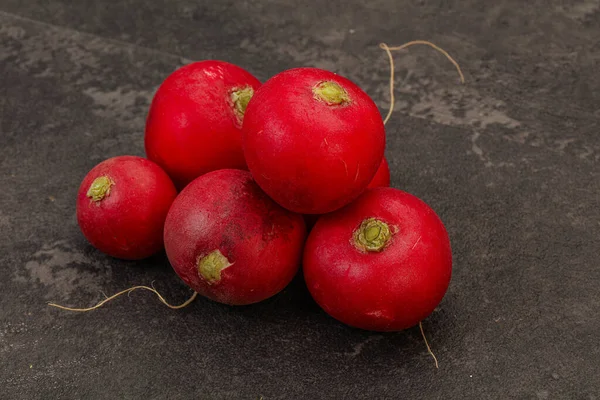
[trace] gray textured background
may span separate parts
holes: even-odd
[[[600,1],[441,1],[256,1],[128,0],[122,1],[0,0],[0,398],[250,399],[403,398],[410,399],[467,398],[600,399],[600,245]],[[376,334],[351,329],[335,322],[313,305],[300,278],[276,298],[251,307],[232,308],[200,300],[181,312],[169,310],[148,292],[135,293],[89,314],[71,314],[46,307],[48,301],[87,306],[120,289],[151,282],[173,302],[181,302],[190,294],[161,255],[142,263],[120,262],[101,255],[86,243],[76,225],[74,204],[77,187],[88,170],[102,159],[121,154],[143,155],[143,123],[154,90],[169,72],[190,60],[217,58],[239,64],[263,80],[282,70],[303,65],[331,69],[357,82],[387,111],[387,60],[377,43],[399,44],[414,39],[430,39],[445,48],[463,64],[468,84],[459,86],[452,66],[443,57],[424,46],[396,55],[399,104],[387,130],[393,185],[422,197],[439,213],[449,230],[454,252],[454,275],[448,294],[424,326],[441,365],[436,371],[416,328],[395,334]]]

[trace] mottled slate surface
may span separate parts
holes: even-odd
[[[389,398],[433,399],[470,398],[600,399],[600,199],[600,4],[599,0],[507,1],[326,1],[139,1],[0,0],[0,318],[0,380],[3,399],[36,398],[268,399]],[[176,303],[190,295],[161,255],[142,263],[121,262],[101,255],[86,243],[76,225],[74,203],[76,190],[85,173],[101,159],[120,154],[143,154],[144,117],[154,90],[169,72],[191,60],[218,58],[242,65],[262,80],[288,67],[315,66],[330,69],[359,82],[385,112],[388,106],[386,58],[377,43],[399,44],[412,39],[430,39],[446,48],[460,61],[468,77],[466,86],[457,85],[456,73],[444,58],[424,47],[396,54],[399,104],[387,130],[393,185],[420,196],[437,211],[448,227],[454,251],[454,275],[448,294],[424,326],[441,365],[436,371],[416,327],[394,335],[357,331],[337,323],[315,307],[299,278],[277,297],[256,306],[232,308],[201,300],[181,311],[169,310],[148,293],[134,293],[90,314],[71,314],[48,308],[47,301],[86,306],[130,285],[151,283]]]

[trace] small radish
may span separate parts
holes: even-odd
[[[351,326],[374,331],[398,331],[415,325],[430,314],[443,298],[451,279],[452,257],[448,235],[442,222],[430,207],[415,196],[393,188],[369,189],[349,205],[335,212],[321,217],[311,231],[304,250],[303,269],[308,289],[318,304],[331,316]]]
[[[384,187],[390,187],[390,172],[388,163],[385,157],[384,157],[375,175],[369,184],[367,188]]]
[[[146,122],[145,139],[145,146],[147,157],[161,166],[171,177],[179,189],[200,175],[215,170],[225,168],[247,169],[241,145],[241,127],[247,105],[255,90],[260,86],[260,82],[248,72],[238,66],[222,61],[209,60],[189,64],[173,72],[160,86],[153,99]]]
[[[201,295],[218,302],[234,305],[243,305],[261,301],[278,293],[291,281],[299,267],[306,232],[302,216],[283,209],[272,200],[257,186],[249,172],[229,169],[216,171],[203,175],[192,182],[179,194],[167,216],[164,233],[166,251],[171,265],[184,282]]]
[[[83,234],[94,247],[111,256],[122,259],[139,260],[150,256],[163,249],[163,227],[168,210],[177,194],[174,185],[168,176],[158,165],[144,158],[133,156],[118,156],[104,161],[97,165],[86,175],[78,191],[76,209],[78,223]]]
[[[379,110],[371,98],[354,83],[329,71],[313,68],[298,68],[285,71],[274,76],[258,89],[247,108],[242,129],[244,153],[250,170],[259,186],[278,203],[289,210],[305,214],[322,214],[338,209],[357,197],[368,185],[381,163],[385,144],[384,126]]]

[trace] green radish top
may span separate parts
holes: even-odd
[[[348,94],[345,89],[335,82],[329,81],[323,81],[314,86],[312,90],[315,98],[320,101],[322,101],[330,105],[344,105],[350,103],[350,98]]]
[[[199,276],[203,278],[210,284],[220,281],[221,277],[221,271],[226,268],[232,265],[226,257],[217,249],[207,254],[206,256],[199,258],[197,263]]]
[[[236,89],[231,93],[231,99],[233,103],[236,115],[240,121],[243,121],[244,115],[248,104],[250,100],[254,94],[254,90],[249,85],[247,87]]]
[[[364,252],[378,252],[382,251],[389,241],[391,239],[392,233],[388,225],[384,222],[375,218],[366,218],[353,233],[353,243],[356,248]]]
[[[95,179],[90,186],[86,195],[94,202],[98,202],[102,200],[110,194],[111,186],[115,184],[108,176],[102,176]]]

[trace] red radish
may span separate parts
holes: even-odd
[[[291,281],[299,267],[306,232],[302,216],[283,209],[272,200],[257,186],[249,172],[238,170],[219,170],[201,176],[188,185],[175,200],[167,217],[164,230],[165,246],[168,258],[175,271],[187,285],[200,294],[215,301],[233,305],[243,305],[261,301],[278,293]]]
[[[423,201],[412,195],[393,188],[369,189],[351,204],[335,212],[321,217],[309,235],[304,252],[304,274],[308,289],[318,304],[329,314],[340,321],[358,328],[379,331],[397,331],[413,326],[429,315],[441,301],[448,287],[451,276],[452,256],[449,240],[445,227],[434,211]]]
[[[144,158],[133,156],[118,156],[104,161],[97,165],[86,175],[78,191],[76,209],[77,219],[82,232],[89,242],[100,251],[117,258],[133,260],[146,258],[163,249],[163,228],[168,210],[177,194],[174,185],[168,176],[158,165]]]
[[[390,172],[388,163],[385,157],[384,157],[375,175],[369,184],[367,188],[384,187],[390,187]]]
[[[246,107],[255,90],[260,86],[260,82],[248,72],[238,66],[222,61],[209,60],[193,63],[180,68],[167,77],[154,96],[147,119],[145,134],[145,146],[147,157],[161,166],[171,177],[179,189],[197,177],[208,172],[224,168],[247,168],[242,149],[240,131]]]
[[[353,82],[331,72],[314,68],[299,68],[285,71],[273,77],[257,90],[246,111],[242,130],[244,152],[248,166],[259,186],[278,203],[289,210],[305,214],[321,214],[338,209],[357,197],[367,186],[375,174],[382,160],[385,143],[384,126],[378,109],[372,99]]]

